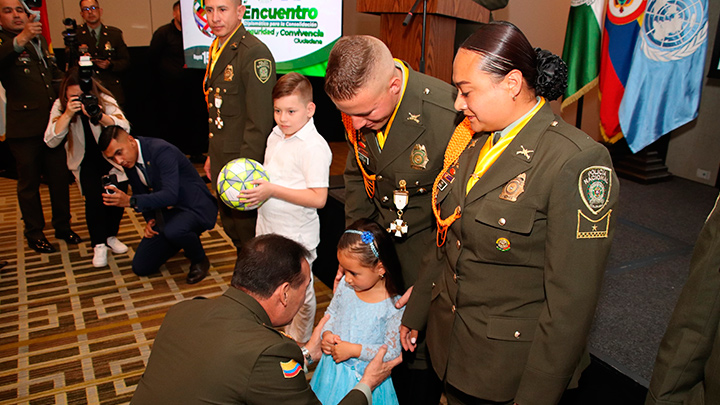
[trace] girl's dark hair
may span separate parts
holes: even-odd
[[[60,111],[64,112],[67,107],[68,100],[67,97],[67,88],[74,85],[80,85],[79,71],[77,67],[73,67],[66,72],[63,80],[61,83],[59,97],[61,104]],[[93,77],[92,79],[92,89],[90,93],[98,97],[99,104],[104,105],[105,100],[101,97],[101,93],[114,98],[111,92],[103,86]],[[73,120],[78,116],[76,115]]]
[[[481,26],[477,31],[464,41],[460,48],[479,53],[484,56],[479,69],[502,78],[514,69],[520,70],[528,87],[537,94],[551,100],[555,100],[563,94],[567,86],[567,67],[560,57],[540,48],[533,48],[523,33],[514,24],[503,21],[496,21]]]
[[[363,232],[367,231],[372,233],[374,240],[370,243],[374,244],[379,257],[376,257],[370,245],[362,241],[361,235],[345,232],[340,238],[338,245],[338,251],[342,250],[346,250],[359,260],[362,265],[366,267],[375,267],[380,261],[386,270],[385,275],[385,287],[391,297],[402,294],[405,291],[400,262],[396,252],[394,244],[388,232],[375,222],[368,219],[359,219],[349,226],[347,230],[355,230]]]

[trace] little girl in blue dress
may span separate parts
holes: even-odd
[[[399,261],[392,241],[388,233],[375,222],[362,219],[352,224],[339,239],[337,257],[345,275],[337,286],[334,296],[326,312],[331,317],[323,328],[321,344],[323,355],[312,377],[310,385],[323,405],[336,405],[359,382],[368,363],[377,353],[381,345],[386,344],[388,348],[384,362],[400,356],[402,348],[399,339],[399,330],[403,309],[395,309],[395,303],[400,296],[403,284]],[[398,401],[391,379],[387,378],[373,391],[372,400],[374,405],[397,405]]]

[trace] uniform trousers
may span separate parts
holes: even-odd
[[[70,231],[70,212],[68,171],[66,161],[66,152],[63,144],[55,148],[51,148],[46,145],[42,135],[25,138],[8,138],[7,142],[16,161],[18,175],[17,190],[18,200],[25,227],[24,234],[27,239],[39,239],[44,237],[43,230],[45,223],[39,189],[43,177],[47,183],[49,188],[52,211],[52,224],[56,233],[62,234]]]
[[[444,384],[445,389],[445,393],[447,400],[447,405],[511,405],[514,403],[513,400],[506,402],[497,402],[485,400],[471,396],[457,389],[451,385],[446,382]]]
[[[243,243],[255,237],[255,233],[257,216],[257,210],[247,211],[242,211],[230,208],[218,198],[218,203],[221,222],[225,233],[231,238],[233,243],[239,250]],[[216,174],[213,179],[218,179]]]
[[[176,208],[171,210],[163,210],[163,224],[162,229],[158,228],[157,220],[154,229],[160,233],[151,238],[143,238],[137,248],[132,265],[133,272],[139,276],[146,276],[156,271],[182,248],[186,257],[193,263],[198,263],[206,258],[205,252],[199,237],[205,230],[204,226],[194,213],[180,210]]]
[[[298,342],[304,343],[309,341],[312,334],[316,312],[316,299],[314,287],[314,278],[311,270],[310,277],[310,281],[306,290],[305,299],[303,305],[293,318],[290,324],[285,327],[285,332]],[[317,256],[316,249],[312,249],[309,253],[308,261],[311,269],[314,261]]]
[[[104,205],[102,195],[105,191],[101,179],[104,174],[107,174],[111,166],[103,160],[99,162],[92,162],[97,159],[103,159],[100,157],[94,158],[90,158],[86,155],[81,164],[80,177],[80,182],[85,202],[85,215],[92,246],[106,243],[107,237],[117,236],[120,222],[124,212],[124,208]],[[128,182],[122,182],[117,187],[124,192],[127,192],[128,186]]]

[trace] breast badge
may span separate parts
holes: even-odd
[[[231,82],[229,81],[233,81],[234,75],[234,69],[232,65],[227,65],[224,71],[224,81]]]
[[[258,59],[254,61],[254,69],[256,77],[260,80],[261,83],[266,83],[269,79],[272,72],[272,65],[270,59]]]
[[[107,41],[104,47],[105,51],[106,51],[110,52],[114,50],[113,46],[112,46],[111,42]]]
[[[415,144],[415,145],[411,153],[411,168],[418,170],[425,170],[430,158],[427,157],[427,153],[425,145]]]
[[[510,241],[506,238],[500,238],[496,240],[496,248],[498,251],[505,252],[509,250],[510,250]]]
[[[581,172],[578,183],[580,195],[584,204],[594,215],[598,215],[600,211],[604,208],[607,203],[612,185],[612,169],[602,166],[591,166]]]
[[[526,174],[522,173],[512,180],[507,183],[498,197],[501,199],[513,202],[517,201],[518,196],[524,192],[524,186],[526,179]]]

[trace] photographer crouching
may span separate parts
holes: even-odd
[[[122,167],[104,157],[97,142],[103,127],[117,125],[129,132],[129,123],[111,93],[92,78],[92,63],[88,64],[81,57],[80,66],[69,69],[60,87],[60,96],[53,105],[44,138],[47,145],[53,148],[59,147],[66,137],[67,165],[77,179],[81,192],[85,199],[85,214],[94,254],[92,262],[94,267],[103,267],[107,265],[108,249],[117,254],[127,253],[128,247],[116,238],[124,209],[104,205],[102,195],[106,191],[105,186],[111,184],[123,191],[127,191],[127,178]]]

